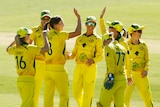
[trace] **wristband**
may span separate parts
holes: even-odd
[[[46,30],[41,31],[44,33],[45,33],[49,32]]]

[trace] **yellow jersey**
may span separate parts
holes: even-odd
[[[69,34],[68,32],[61,32],[57,30],[53,29],[51,29],[48,34],[47,36],[49,41],[50,46],[50,50],[46,53],[45,54],[45,60],[47,65],[50,64],[55,65],[60,64],[64,65],[66,61],[65,53],[66,51],[66,40],[68,40]]]
[[[126,68],[127,78],[131,78],[131,74],[132,66],[131,67],[132,63],[132,58],[130,54],[130,51],[128,45],[126,41],[122,36],[121,39],[120,37],[118,41],[123,47],[124,45],[124,49],[125,48],[127,52],[126,57],[126,62],[127,60],[126,65],[127,63]],[[107,31],[106,28],[104,21],[104,19],[102,18],[100,18],[100,25],[101,33],[103,36],[106,32]]]
[[[143,70],[148,71],[149,67],[149,59],[148,48],[145,42],[141,40],[140,39],[140,43],[137,45],[133,45],[131,42],[131,40],[129,40],[128,43],[131,53],[132,61],[132,70],[134,71],[139,70],[137,71],[142,71]]]
[[[72,52],[72,54],[71,59],[76,58],[75,61],[76,59],[76,63],[81,64],[85,63],[86,60],[92,58],[93,58],[93,59],[95,63],[101,60],[102,60],[103,56],[102,40],[101,39],[97,34],[93,34],[89,36],[87,36],[84,34],[82,35],[77,38],[75,46]]]
[[[105,46],[105,57],[107,69],[107,76],[110,72],[111,73],[115,75],[115,80],[120,79],[124,79],[126,78],[125,74],[126,76],[126,68],[125,70],[126,64],[126,55],[127,53],[125,48],[116,41],[112,42],[109,45]]]
[[[8,49],[8,53],[11,55],[14,55],[15,57],[16,62],[16,66],[17,72],[19,76],[34,76],[36,72],[35,67],[35,56],[40,54],[40,52],[41,48],[36,46],[26,45],[22,45],[24,46],[21,46],[17,48],[15,47],[17,46],[13,46]]]
[[[35,45],[39,47],[43,47],[44,45],[44,39],[42,34],[43,28],[42,30],[42,25],[34,27],[33,26],[32,31],[33,32],[30,36],[30,38],[33,42],[34,40],[34,45]],[[36,56],[36,59],[39,60],[44,60],[45,58],[43,54],[40,54]]]

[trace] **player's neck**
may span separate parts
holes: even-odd
[[[87,36],[93,35],[93,31],[88,31],[84,34]]]
[[[138,45],[140,42],[138,38],[138,40],[134,39],[131,39],[131,43],[134,45]]]

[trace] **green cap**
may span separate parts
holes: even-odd
[[[128,33],[130,34],[134,32],[134,31],[143,30],[144,28],[144,26],[140,26],[139,24],[132,24],[128,29]]]
[[[116,29],[116,31],[121,32],[123,30],[123,26],[122,22],[115,20],[117,21],[109,22],[111,21],[106,21],[106,24],[110,27],[114,27],[112,28]]]
[[[43,10],[41,13],[41,19],[45,17],[46,16],[48,16],[50,19],[51,15],[49,10]]]
[[[31,34],[32,32],[33,31],[25,27],[21,27],[21,28],[17,30],[17,35],[19,35],[19,38],[23,38],[24,37],[28,34]]]
[[[86,22],[96,22],[96,17],[92,16],[88,16],[86,20]]]

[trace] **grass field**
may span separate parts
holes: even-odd
[[[13,39],[15,32],[18,28],[22,26],[26,26],[30,28],[40,24],[40,14],[41,10],[45,9],[49,9],[52,13],[52,15],[60,14],[64,19],[65,26],[63,30],[68,30],[70,31],[75,29],[76,23],[76,18],[73,13],[73,7],[77,8],[80,14],[82,19],[82,23],[84,23],[87,16],[92,15],[97,16],[97,23],[99,23],[99,15],[104,6],[107,6],[107,12],[105,15],[105,19],[110,21],[115,20],[119,20],[123,22],[126,29],[130,24],[134,23],[138,23],[142,25],[147,25],[143,33],[142,38],[147,42],[149,49],[151,62],[150,65],[149,77],[150,79],[150,85],[152,90],[154,105],[154,107],[160,107],[160,91],[159,93],[160,87],[159,78],[160,74],[159,70],[160,62],[159,57],[160,59],[160,47],[159,43],[160,43],[159,29],[160,21],[159,22],[160,17],[159,13],[160,7],[160,0],[131,0],[78,0],[80,1],[72,0],[69,1],[65,0],[42,0],[41,2],[38,0],[31,1],[31,0],[26,1],[22,0],[8,0],[4,1],[0,0],[1,1],[0,6],[1,14],[0,21],[1,19],[0,28],[0,41],[1,39],[0,48],[0,107],[19,107],[21,100],[17,88],[16,84],[16,80],[17,76],[15,68],[15,63],[13,57],[8,55],[5,51],[6,47]],[[105,62],[104,60],[98,63],[98,71],[97,80],[95,88],[95,95],[93,101],[93,107],[95,107],[95,102],[98,101],[100,89],[102,84],[103,78],[105,71]],[[76,103],[72,96],[71,88],[72,84],[73,68],[76,62],[72,61],[67,61],[66,66],[68,72],[70,83],[70,107],[76,107]],[[131,107],[144,107],[143,103],[136,89],[132,96],[131,103]],[[75,37],[74,39],[67,41],[67,50],[71,51],[73,47],[75,41]],[[40,100],[40,106],[38,107],[43,107],[43,86],[42,88]],[[58,93],[55,97],[56,103],[56,107],[58,107]],[[100,33],[99,26],[97,26],[96,30],[99,35]],[[85,32],[85,28],[83,25],[83,32]]]

